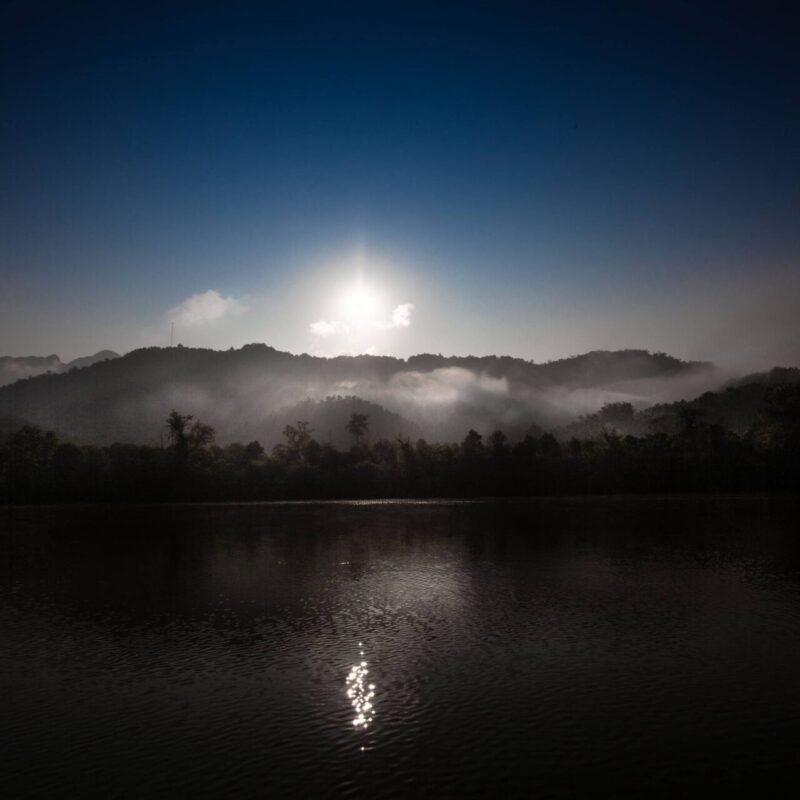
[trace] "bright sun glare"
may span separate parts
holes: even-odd
[[[373,288],[360,283],[345,290],[340,297],[340,312],[347,323],[354,325],[361,325],[375,321],[380,317],[383,309],[380,295]]]

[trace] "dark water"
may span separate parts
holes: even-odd
[[[747,789],[761,796],[794,794],[800,774],[800,548],[797,500],[789,498],[547,500],[528,504],[399,504],[67,509],[18,509],[0,514],[0,796],[238,797],[327,796],[509,797],[667,795]],[[363,722],[352,703],[362,700]]]

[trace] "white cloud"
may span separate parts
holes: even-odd
[[[411,316],[416,307],[411,303],[405,303],[400,305],[399,305],[393,310],[391,320],[389,327],[398,328],[402,328],[409,327],[411,323]]]
[[[188,326],[203,324],[220,319],[225,316],[240,313],[245,309],[240,301],[232,297],[223,297],[216,289],[211,289],[203,293],[194,294],[167,312],[167,317],[169,321]]]
[[[308,325],[310,332],[316,337],[327,339],[338,334],[347,332],[347,326],[343,322],[336,320],[331,321],[319,320]]]
[[[406,328],[411,325],[411,316],[415,309],[414,303],[404,303],[399,305],[392,311],[390,322],[381,322],[376,324],[377,328],[386,330],[387,329]]]

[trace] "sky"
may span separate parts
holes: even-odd
[[[107,347],[119,351],[169,343],[172,324],[176,343],[224,349],[256,341],[294,352],[504,354],[544,361],[596,349],[642,348],[748,368],[800,364],[800,53],[797,20],[765,3],[540,3],[332,2],[49,4],[32,1],[2,4],[0,46],[0,354],[81,356]]]

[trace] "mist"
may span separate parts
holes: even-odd
[[[57,374],[45,374],[0,388],[0,412],[10,425],[21,420],[55,431],[77,442],[107,444],[117,441],[158,444],[163,440],[164,420],[173,407],[215,427],[219,443],[257,440],[270,447],[279,442],[285,425],[310,420],[322,440],[348,443],[342,429],[354,408],[371,417],[371,438],[424,438],[433,442],[459,442],[471,428],[486,436],[498,428],[515,440],[530,432],[555,430],[594,413],[609,403],[630,403],[636,410],[697,396],[722,386],[732,375],[705,362],[685,362],[667,355],[634,350],[595,352],[543,364],[507,357],[448,357],[424,354],[404,359],[376,356],[343,356],[332,358],[296,355],[254,343],[237,350],[220,351],[180,347],[143,349]]]

